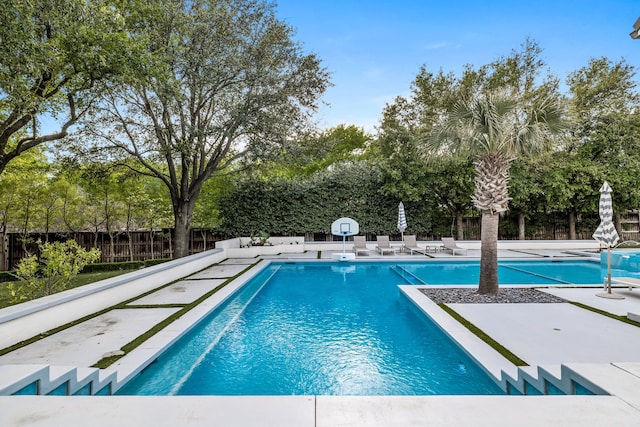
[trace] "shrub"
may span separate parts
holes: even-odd
[[[86,265],[82,270],[82,273],[92,273],[109,271],[128,270],[138,269],[144,267],[144,261],[126,261],[128,262],[106,263],[94,263]]]
[[[160,264],[168,261],[172,259],[160,258],[162,259],[152,259],[141,261],[111,262],[113,263],[94,263],[86,265],[82,270],[82,273],[90,273],[110,271],[127,270],[133,270]]]
[[[100,258],[100,251],[96,249],[88,251],[82,248],[73,239],[65,242],[37,242],[41,253],[40,262],[37,256],[33,255],[23,258],[18,265],[15,275],[19,280],[7,285],[10,294],[13,302],[33,299],[59,292],[65,289],[71,279],[75,276],[88,264]]]
[[[144,261],[144,267],[149,267],[155,265],[156,265],[169,261],[171,261],[171,258],[161,258],[157,259],[149,259]]]

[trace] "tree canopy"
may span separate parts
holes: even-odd
[[[224,170],[241,157],[250,155],[256,158],[269,152],[303,130],[320,96],[329,84],[328,75],[315,55],[303,53],[301,45],[293,41],[293,29],[275,17],[274,4],[263,1],[237,0],[220,1],[206,0],[185,1],[154,0],[145,2],[132,2],[132,8],[127,11],[133,36],[146,40],[150,65],[145,74],[134,80],[110,85],[101,100],[101,107],[93,112],[84,129],[83,137],[89,137],[98,148],[117,149],[113,153],[138,160],[134,170],[157,178],[164,183],[170,194],[175,222],[175,257],[188,254],[188,233],[196,202],[206,180],[217,172]]]
[[[348,214],[359,220],[364,234],[394,234],[398,202],[403,200],[409,217],[409,232],[436,237],[452,233],[459,239],[478,237],[477,214],[473,208],[483,197],[474,190],[474,161],[484,153],[500,154],[509,168],[494,175],[510,186],[500,197],[487,193],[485,205],[503,213],[501,236],[535,238],[550,218],[568,222],[568,236],[587,235],[597,214],[598,189],[605,178],[614,187],[615,214],[640,207],[640,113],[635,68],[625,62],[596,57],[566,77],[566,92],[544,62],[540,46],[531,40],[489,64],[468,65],[459,73],[421,66],[405,97],[398,97],[384,108],[379,126],[373,135],[351,124],[316,130],[309,119],[330,79],[317,56],[306,54],[288,25],[276,18],[275,6],[267,1],[79,0],[47,0],[38,4],[17,0],[0,17],[16,31],[0,28],[0,90],[0,133],[7,143],[0,154],[1,228],[26,236],[33,231],[49,231],[106,233],[113,238],[139,228],[155,231],[175,225],[176,256],[184,255],[189,227],[210,228],[223,235],[324,233],[334,218]],[[522,141],[536,133],[532,123],[552,119],[539,106],[562,106],[558,111],[570,125],[558,135],[541,132],[539,155]],[[57,115],[59,128],[48,136],[41,131],[47,116]],[[438,131],[446,141],[435,154],[425,142]],[[44,152],[44,142],[68,134],[53,151]],[[54,158],[49,154],[73,154],[74,158]]]
[[[5,169],[8,163],[25,151],[42,144],[64,138],[70,129],[86,111],[100,90],[100,82],[118,75],[127,73],[137,52],[128,37],[123,17],[109,0],[44,0],[38,1],[16,0],[3,4],[0,19],[0,174]]]

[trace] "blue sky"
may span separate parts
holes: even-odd
[[[332,76],[333,85],[323,99],[331,105],[322,108],[316,118],[322,127],[332,127],[341,123],[352,124],[372,132],[379,121],[384,105],[399,95],[409,96],[410,85],[423,64],[430,70],[459,73],[465,64],[484,65],[519,48],[528,36],[536,41],[543,50],[542,57],[553,73],[564,80],[569,73],[587,64],[589,59],[605,56],[614,61],[623,59],[640,69],[640,41],[629,37],[634,22],[640,15],[640,0],[536,0],[530,1],[478,0],[472,1],[420,0],[370,1],[350,0],[276,0],[278,16],[297,30],[296,39],[303,44],[305,51],[317,54]]]

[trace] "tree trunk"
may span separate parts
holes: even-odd
[[[518,239],[521,240],[525,240],[525,216],[524,212],[520,211],[518,214]]]
[[[129,231],[127,231],[128,242],[129,256],[130,261],[134,261],[133,245],[132,238],[132,233]]]
[[[481,236],[481,247],[480,276],[478,293],[484,295],[497,295],[499,287],[498,284],[498,268],[497,245],[498,236],[499,214],[488,211],[482,211]]]
[[[45,242],[49,242],[49,235],[50,227],[51,215],[49,211],[47,210],[46,218],[45,223]]]
[[[0,271],[10,270],[9,269],[7,257],[8,251],[8,239],[5,231],[0,232]]]
[[[576,240],[576,221],[575,214],[572,210],[571,212],[570,210],[568,219],[569,225],[568,223],[569,229],[568,231],[569,235],[569,240]]]
[[[464,240],[464,226],[463,221],[464,221],[462,212],[456,212],[456,240]]]
[[[155,234],[153,229],[151,229],[150,232],[150,248],[151,258],[152,260],[155,259],[154,248],[154,236]]]
[[[115,237],[113,233],[109,232],[108,233],[110,241],[110,262],[115,262]]]
[[[183,202],[181,201],[177,209],[174,213],[175,219],[175,229],[173,256],[174,259],[184,257],[189,255],[190,226],[193,213],[193,206],[189,201]]]

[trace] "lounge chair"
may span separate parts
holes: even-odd
[[[364,236],[354,236],[353,252],[358,256],[359,254],[364,253],[369,256],[371,250],[367,248],[366,241]]]
[[[628,286],[628,289],[631,291],[633,287],[640,287],[640,279],[629,277],[612,277],[611,280],[612,284],[619,284]]]
[[[404,249],[408,251],[412,256],[414,252],[419,253],[426,255],[426,248],[423,248],[419,247],[416,241],[416,236],[414,235],[405,235],[404,238]]]
[[[377,243],[376,249],[379,253],[383,255],[386,253],[396,254],[395,253],[397,249],[393,247],[390,246],[389,237],[390,236],[377,236]]]
[[[465,255],[467,254],[467,250],[466,248],[462,248],[457,245],[454,239],[455,238],[447,237],[443,237],[442,239],[443,245],[442,249],[445,251],[451,252],[452,255],[461,254],[461,255]]]

